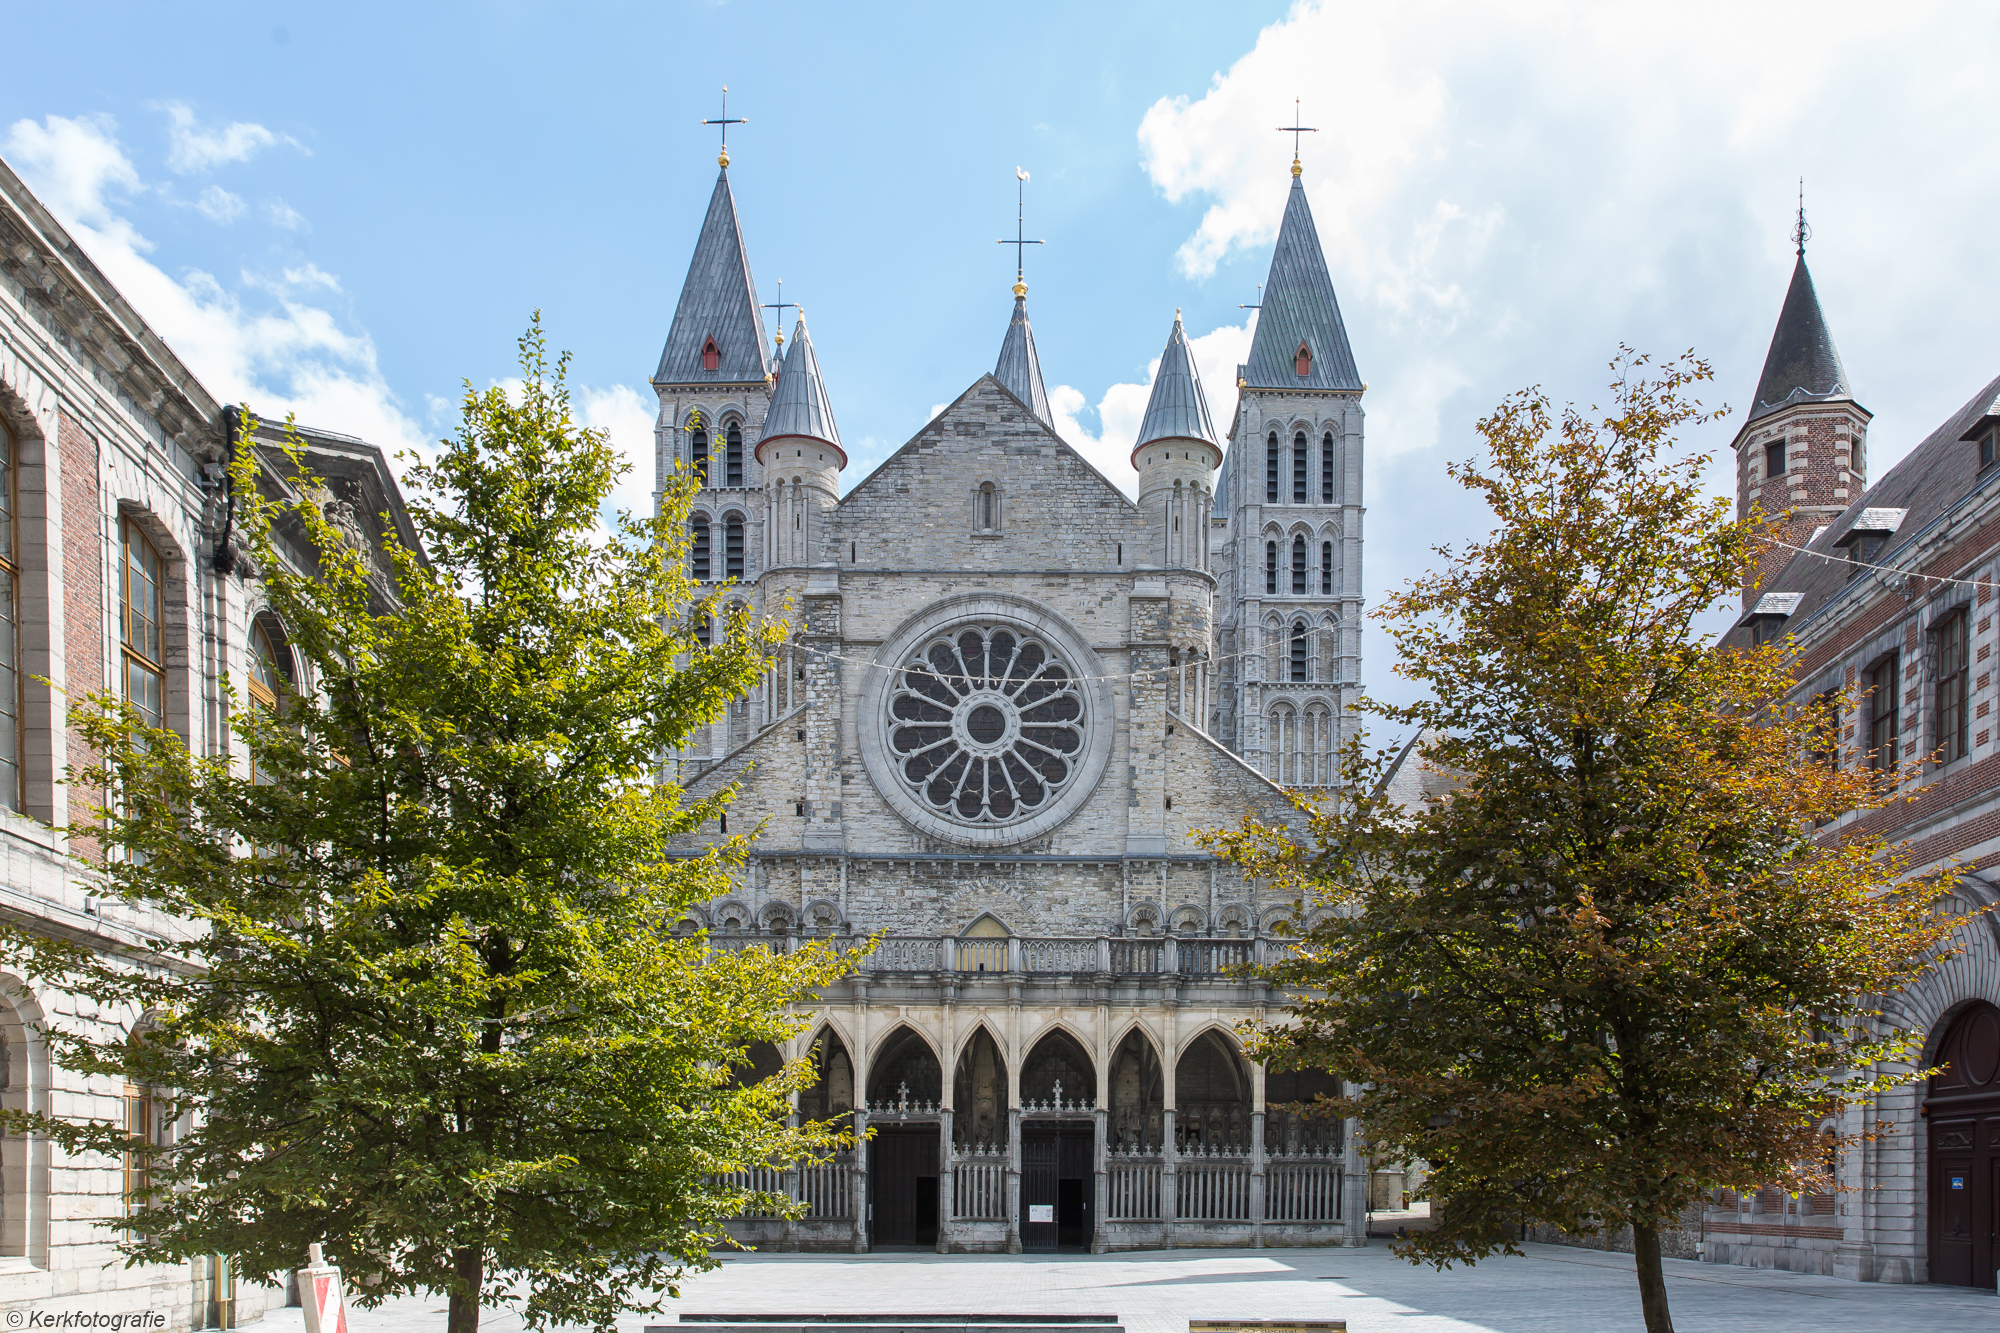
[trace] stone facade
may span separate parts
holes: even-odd
[[[695,570],[754,612],[788,618],[793,634],[761,684],[673,757],[672,773],[696,795],[736,784],[728,816],[700,841],[756,831],[741,882],[687,921],[722,947],[785,947],[802,935],[881,939],[858,972],[826,990],[793,1045],[761,1059],[811,1057],[822,1073],[799,1113],[876,1131],[853,1155],[765,1179],[810,1204],[804,1221],[744,1220],[744,1237],[779,1247],[862,1249],[913,1243],[951,1251],[1361,1242],[1367,1173],[1342,1124],[1305,1120],[1281,1108],[1325,1088],[1247,1062],[1236,1029],[1273,1014],[1283,1000],[1239,967],[1274,955],[1270,927],[1292,908],[1211,856],[1201,830],[1298,818],[1279,783],[1329,782],[1342,709],[1359,687],[1361,388],[1241,391],[1230,437],[1257,455],[1268,432],[1303,436],[1304,494],[1267,501],[1261,469],[1226,508],[1214,481],[1224,457],[1177,327],[1168,348],[1184,401],[1135,452],[1141,494],[1131,501],[1056,435],[1046,420],[1022,283],[997,374],[982,376],[873,473],[838,495],[844,455],[802,321],[774,381],[720,381],[753,299],[713,285],[750,283],[725,173],[716,190],[657,377],[659,490],[682,469],[705,469],[694,520]],[[1267,590],[1261,556],[1265,532],[1308,541],[1308,586]],[[1274,710],[1314,719],[1276,747],[1265,720]],[[1344,333],[1323,323],[1305,333],[1346,355]],[[741,454],[718,465],[714,440],[735,430]],[[1310,638],[1294,679],[1292,626]]]
[[[5,165],[0,163],[0,441],[7,453],[0,495],[13,520],[0,546],[0,794],[0,908],[11,921],[123,954],[179,926],[100,895],[91,867],[97,848],[68,829],[87,818],[95,794],[68,786],[64,770],[88,764],[91,755],[64,720],[64,700],[101,690],[137,690],[199,755],[230,752],[228,682],[247,682],[254,624],[262,628],[284,674],[303,687],[246,559],[217,568],[227,506],[222,479],[229,443],[224,411]],[[254,1318],[286,1293],[233,1280],[227,1255],[178,1266],[125,1267],[116,1247],[131,1181],[127,1162],[94,1155],[71,1156],[37,1135],[0,1137],[0,1309],[84,1314],[158,1313],[164,1330],[199,1329]],[[0,976],[0,1100],[11,1108],[124,1124],[166,1143],[180,1126],[157,1124],[147,1090],[76,1075],[51,1064],[41,1034],[53,1027],[128,1034],[142,1017],[14,976]],[[361,513],[401,512],[381,453],[354,439],[309,432],[310,460]],[[157,636],[132,627],[125,615],[128,568],[142,571],[132,604],[154,604]],[[267,474],[284,470],[276,449],[264,449]],[[156,600],[141,585],[149,569],[159,585]]]

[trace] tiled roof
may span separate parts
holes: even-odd
[[[1159,439],[1194,439],[1214,444],[1219,443],[1178,312],[1155,378],[1137,439],[1137,448]]]
[[[1025,296],[1017,295],[1012,316],[993,376],[1045,425],[1053,428],[1053,422],[1044,385],[1032,331],[1025,307]]]
[[[654,381],[663,384],[731,384],[763,382],[770,371],[765,349],[766,335],[726,169],[718,176]],[[703,353],[712,338],[719,354],[717,368],[705,370]]]
[[[785,359],[764,425],[762,439],[769,440],[784,436],[801,436],[823,441],[840,449],[840,441],[829,399],[802,312],[796,323],[793,341]]]
[[[1295,176],[1275,248],[1250,355],[1242,370],[1249,387],[1361,390],[1362,386],[1302,183]],[[1297,374],[1297,355],[1302,343],[1310,352],[1308,374]]]
[[[1798,259],[1745,425],[1792,403],[1851,396],[1851,390],[1818,302],[1809,271],[1801,253]]]

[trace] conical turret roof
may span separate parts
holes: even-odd
[[[1199,377],[1178,311],[1157,371],[1133,452],[1160,439],[1191,439],[1219,446]]]
[[[1828,329],[1801,249],[1746,424],[1792,403],[1852,396],[1851,389]]]
[[[1248,387],[1358,390],[1362,387],[1301,179],[1294,176],[1266,285],[1251,352],[1242,374]],[[1301,347],[1306,350],[1306,374],[1298,373]]]
[[[994,372],[995,379],[1018,399],[1045,425],[1053,429],[1053,421],[1044,385],[1033,335],[1026,310],[1024,289],[1017,288],[1014,311]]]
[[[765,332],[726,168],[718,176],[654,381],[663,384],[731,384],[763,382],[769,373]],[[705,355],[711,340],[715,347],[717,367],[706,369]]]
[[[766,417],[760,443],[784,437],[804,437],[825,443],[840,451],[843,467],[845,456],[817,358],[802,313],[797,320],[793,341],[784,361],[775,393]]]

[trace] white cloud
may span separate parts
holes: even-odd
[[[622,383],[605,388],[584,387],[574,393],[579,422],[588,427],[607,430],[612,443],[630,466],[603,507],[607,517],[622,511],[642,520],[653,516],[653,492],[655,480],[654,428],[658,412],[657,401]]]
[[[320,287],[336,292],[341,290],[338,278],[318,268],[317,264],[307,261],[302,266],[284,268],[282,276],[287,285],[294,287]]]
[[[49,117],[41,123],[22,119],[10,127],[3,153],[116,286],[212,393],[224,401],[242,402],[267,420],[295,413],[300,423],[360,436],[390,451],[425,448],[425,435],[404,411],[379,370],[373,341],[328,310],[293,296],[285,285],[246,281],[240,290],[226,289],[212,274],[194,269],[173,277],[146,257],[152,246],[118,210],[120,200],[146,188],[116,138],[110,119]],[[333,279],[308,263],[293,271],[309,280],[290,285],[325,288]],[[252,303],[248,291],[268,298]]]
[[[220,225],[232,223],[245,209],[243,198],[215,185],[210,185],[204,189],[194,206],[212,221]]]
[[[266,217],[275,225],[283,229],[295,231],[308,229],[308,224],[304,216],[280,199],[268,203],[265,207]]]
[[[276,133],[259,124],[248,122],[234,122],[216,129],[205,130],[198,127],[192,108],[177,100],[163,105],[169,121],[169,168],[178,174],[198,174],[222,165],[248,160],[264,149],[282,143],[303,149],[294,139]]]

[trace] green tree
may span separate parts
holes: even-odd
[[[785,1202],[716,1183],[720,1173],[826,1151],[827,1127],[787,1128],[787,1093],[810,1076],[800,1064],[754,1087],[736,1087],[749,1044],[795,1032],[787,1007],[845,968],[828,951],[716,953],[672,930],[686,908],[725,892],[741,846],[685,857],[673,845],[719,814],[729,793],[692,803],[656,773],[659,757],[755,683],[783,627],[727,617],[707,647],[686,627],[719,607],[686,577],[682,539],[693,483],[668,486],[660,517],[600,530],[599,513],[623,465],[604,434],[572,423],[563,358],[549,364],[538,317],[521,343],[522,388],[466,393],[460,432],[407,478],[421,552],[389,542],[387,578],[331,524],[294,443],[291,499],[261,494],[254,450],[240,446],[232,471],[248,548],[311,682],[271,712],[232,713],[255,774],[144,727],[112,697],[72,712],[101,762],[72,780],[111,794],[95,828],[109,890],[181,922],[132,959],[109,959],[17,934],[32,971],[146,1021],[134,1041],[53,1026],[47,1035],[60,1064],[156,1088],[163,1120],[191,1114],[193,1127],[160,1149],[110,1124],[42,1123],[67,1146],[149,1158],[146,1196],[132,1200],[124,1251],[133,1263],[226,1252],[246,1278],[279,1280],[319,1240],[366,1306],[398,1292],[449,1291],[451,1333],[476,1331],[482,1305],[517,1295],[530,1324],[588,1323],[605,1330],[624,1308],[655,1309],[683,1274],[707,1267],[724,1217]],[[276,547],[276,526],[300,525],[317,568],[297,574]]]
[[[1398,809],[1382,789],[1386,756],[1350,751],[1347,788],[1310,812],[1306,838],[1253,824],[1215,839],[1229,857],[1330,908],[1275,977],[1300,997],[1287,1017],[1255,1034],[1259,1055],[1281,1066],[1324,1068],[1357,1087],[1341,1105],[1376,1155],[1428,1162],[1437,1229],[1398,1243],[1399,1253],[1443,1266],[1513,1249],[1524,1220],[1586,1233],[1631,1227],[1646,1329],[1671,1333],[1659,1237],[1711,1188],[1802,1187],[1820,1177],[1820,1121],[1912,1074],[1883,1071],[1913,1049],[1870,999],[1909,984],[1946,951],[1954,920],[1938,906],[1949,877],[1911,877],[1904,855],[1837,819],[1884,798],[1860,766],[1832,767],[1832,709],[1789,705],[1795,654],[1786,644],[1718,652],[1698,619],[1730,603],[1761,544],[1758,515],[1740,523],[1701,484],[1706,460],[1676,446],[1675,431],[1710,420],[1692,395],[1710,369],[1690,355],[1657,369],[1627,351],[1615,363],[1612,408],[1555,412],[1538,391],[1519,392],[1479,425],[1487,457],[1450,470],[1490,506],[1497,528],[1387,600],[1380,613],[1397,648],[1397,672],[1426,691],[1419,702],[1371,711],[1422,734],[1421,760],[1452,781],[1448,798]]]

